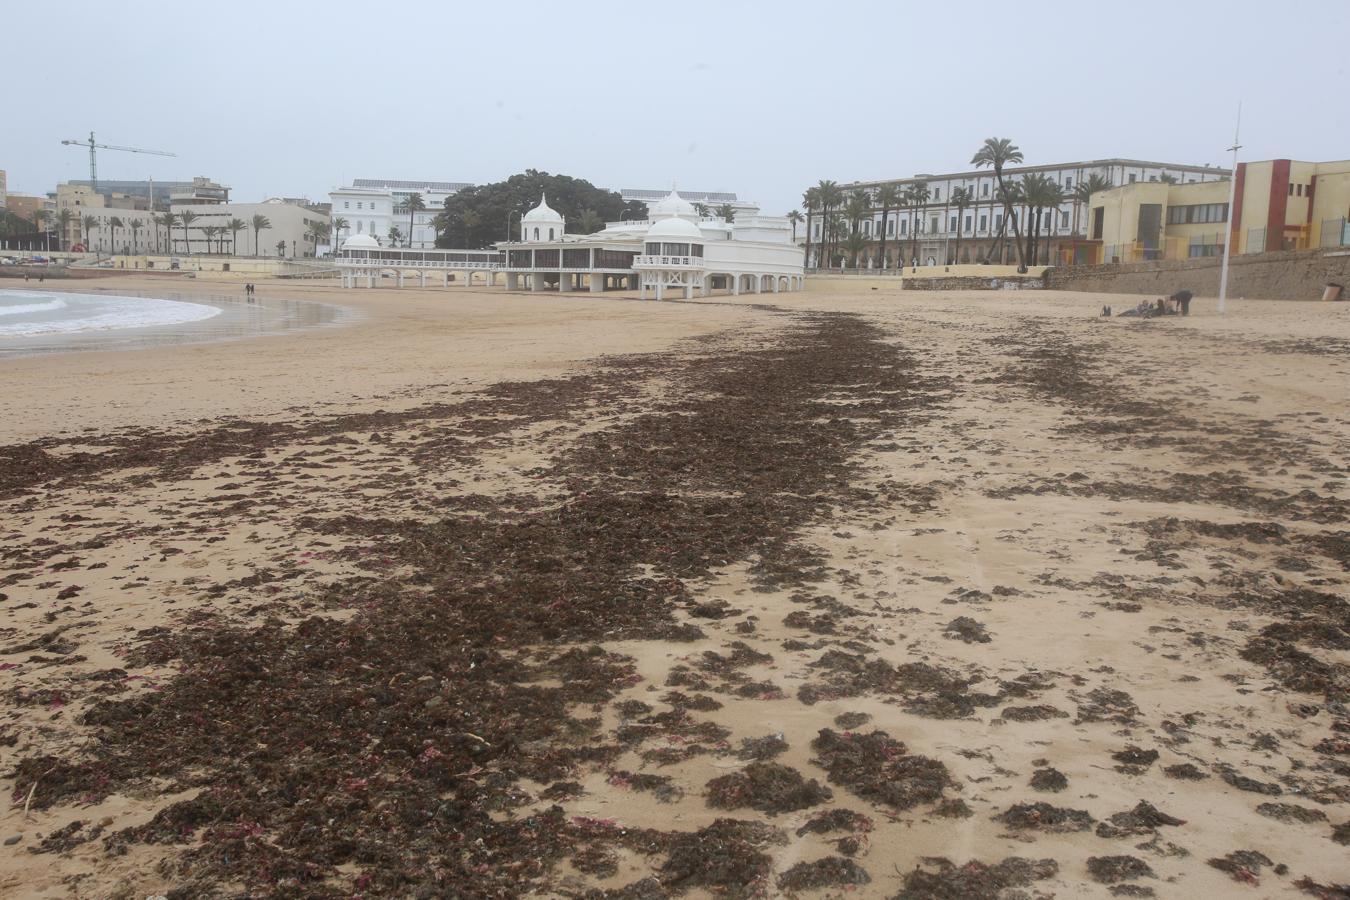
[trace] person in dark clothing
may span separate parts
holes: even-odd
[[[1188,316],[1190,302],[1193,296],[1191,292],[1183,289],[1174,293],[1170,299],[1174,300],[1180,307],[1181,316]]]

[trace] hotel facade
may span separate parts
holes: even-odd
[[[366,234],[382,246],[393,247],[391,232],[397,228],[398,245],[412,249],[434,249],[437,235],[433,219],[443,211],[445,199],[472,184],[460,182],[371,179],[355,179],[351,185],[330,192],[331,214],[334,220],[343,219],[348,223],[342,234],[333,236],[339,247],[346,237]],[[407,204],[414,192],[420,195],[426,207],[423,211],[414,212],[410,234]]]
[[[852,182],[839,185],[845,195],[860,188],[874,195],[877,188],[890,184],[903,191],[915,184],[924,183],[931,192],[927,204],[918,208],[891,209],[883,229],[881,208],[875,206],[859,225],[863,233],[872,243],[859,264],[893,268],[897,265],[932,265],[1016,262],[1013,229],[1003,222],[1004,210],[997,197],[997,182],[991,169],[981,169],[938,174],[920,174],[910,178]],[[1028,263],[1061,265],[1092,262],[1100,254],[1087,235],[1087,204],[1071,198],[1075,188],[1097,174],[1114,186],[1136,184],[1165,184],[1169,179],[1185,185],[1224,182],[1230,171],[1216,167],[1115,158],[1044,165],[1005,167],[1004,182],[1018,182],[1034,172],[1053,180],[1071,197],[1057,208],[1046,211],[1042,220],[1042,258]],[[818,252],[824,223],[815,215],[810,223],[811,269],[826,265]],[[953,191],[965,187],[974,199],[964,210],[952,205]],[[1019,227],[1026,233],[1027,209],[1014,207]],[[887,244],[885,262],[878,259],[883,230]]]

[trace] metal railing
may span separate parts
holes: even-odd
[[[703,257],[683,256],[654,256],[640,255],[635,258],[634,263],[635,267],[639,266],[669,268],[705,268],[705,263]]]
[[[339,267],[366,268],[412,269],[487,270],[495,270],[507,267],[501,262],[475,262],[429,261],[423,260],[407,261],[379,259],[336,257],[332,264]]]
[[[1319,245],[1324,248],[1333,248],[1350,246],[1350,219],[1343,217],[1334,219],[1322,220]]]

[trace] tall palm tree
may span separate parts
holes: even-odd
[[[127,226],[132,232],[132,246],[133,252],[137,252],[139,243],[138,235],[140,230],[144,225],[144,221],[139,218],[132,218],[127,221]]]
[[[310,224],[306,233],[307,237],[312,240],[315,245],[315,254],[317,257],[317,247],[328,235],[331,227],[328,223],[318,222],[317,221]]]
[[[1091,196],[1095,193],[1109,189],[1112,185],[1109,179],[1098,173],[1092,173],[1086,181],[1081,180],[1075,185],[1072,195],[1074,202],[1074,233],[1078,235],[1079,210],[1081,206],[1085,211],[1088,206]]]
[[[331,225],[334,242],[335,251],[341,243],[341,236],[343,230],[349,229],[350,223],[346,218],[338,217],[332,220]],[[439,215],[436,220],[439,221],[441,217]]]
[[[408,214],[409,229],[407,236],[407,244],[411,248],[414,230],[414,213],[428,209],[420,193],[415,192],[410,194],[404,203],[404,207]]]
[[[64,249],[63,243],[67,247],[69,243],[67,238],[70,224],[75,218],[75,213],[68,208],[63,208],[58,213],[57,218],[60,230],[60,238],[58,242],[58,249]]]
[[[704,203],[699,202],[693,204],[696,214],[701,218],[710,216],[710,208]]]
[[[786,217],[792,228],[792,243],[795,247],[796,234],[797,226],[803,221],[803,217],[800,211],[793,209],[787,213]]]
[[[897,185],[887,184],[879,188],[874,195],[874,202],[883,209],[879,230],[880,241],[878,267],[884,270],[887,262],[886,255],[886,239],[889,213],[893,209],[897,210],[902,202],[902,193]]]
[[[91,248],[91,232],[99,226],[99,220],[94,216],[90,214],[85,214],[81,220],[84,237],[84,244],[87,253]]]
[[[822,218],[825,226],[822,230],[824,249],[823,255],[827,269],[833,261],[833,241],[831,232],[835,231],[831,213],[843,201],[843,193],[837,182],[830,180],[821,180],[816,187]]]
[[[205,238],[207,246],[207,253],[210,254],[214,252],[212,247],[213,243],[222,230],[219,226],[211,225],[207,225],[200,228]]]
[[[849,232],[861,232],[861,222],[870,212],[872,202],[870,194],[865,190],[859,188],[849,192],[845,201],[844,211],[850,227]]]
[[[230,232],[231,236],[231,255],[238,255],[237,246],[237,236],[238,232],[247,228],[247,223],[235,216],[226,222],[224,228]]]
[[[910,244],[910,258],[913,264],[917,265],[917,243],[918,225],[924,207],[928,204],[931,194],[929,186],[924,182],[920,181],[909,185],[905,192],[905,204],[911,211]]]
[[[855,226],[844,241],[843,244],[844,249],[850,253],[850,267],[856,269],[859,255],[865,250],[869,241],[867,237]]]
[[[255,256],[259,256],[259,239],[261,230],[269,229],[271,226],[270,220],[264,215],[260,214],[255,214],[251,220],[251,226],[255,233]]]
[[[1050,186],[1053,182],[1046,176],[1041,173],[1030,173],[1022,180],[1022,198],[1027,210],[1027,228],[1025,258],[1031,266],[1037,264],[1039,257],[1039,239],[1041,223],[1044,207],[1048,200]]]
[[[952,190],[950,197],[951,205],[957,209],[957,236],[954,263],[960,264],[960,252],[964,221],[964,210],[972,205],[975,200],[973,192],[969,187],[961,186]]]
[[[388,232],[388,236],[391,247],[399,247],[399,242],[403,237],[401,231],[395,226],[391,226]]]
[[[108,223],[110,228],[110,244],[111,252],[116,253],[116,232],[118,228],[125,227],[123,222],[118,216],[114,216],[109,219]]]
[[[185,246],[185,255],[191,255],[191,243],[188,230],[191,224],[198,218],[197,214],[185,210],[184,212],[177,214],[178,222],[181,226],[183,231]]]
[[[1001,191],[1004,187],[1003,169],[1007,163],[1021,163],[1025,160],[1019,148],[1007,138],[987,138],[970,162],[977,168],[991,166]],[[1026,264],[1022,254],[1020,229],[1016,218],[1012,218],[1012,224],[1019,261],[1018,271],[1025,273]],[[1005,190],[1004,195],[1005,221],[1013,214],[1008,202],[1008,196]]]
[[[812,219],[819,205],[819,192],[817,188],[813,187],[806,190],[803,194],[803,204],[806,209],[806,239],[805,260],[808,268],[811,264],[811,250],[812,234],[811,229]]]
[[[174,251],[173,232],[173,228],[177,226],[179,219],[177,214],[171,212],[167,212],[162,215],[161,219],[165,232],[165,240],[167,250],[171,256]]]

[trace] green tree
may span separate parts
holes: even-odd
[[[917,266],[917,243],[918,225],[924,209],[930,200],[931,192],[927,183],[919,181],[906,187],[904,203],[911,211],[910,232],[910,261]]]
[[[806,190],[803,194],[803,204],[806,209],[806,238],[805,259],[807,267],[811,266],[812,220],[819,206],[819,192],[817,188],[813,187]]]
[[[696,213],[700,218],[709,217],[711,214],[710,208],[705,203],[697,202],[693,204]]]
[[[120,217],[114,216],[108,220],[110,231],[110,250],[113,254],[117,252],[116,243],[118,228],[124,227],[124,224]]]
[[[139,231],[145,224],[143,220],[139,218],[132,218],[127,221],[126,225],[132,232],[132,246],[133,252],[138,252],[138,247],[139,239],[138,237]]]
[[[346,218],[340,217],[333,219],[331,225],[334,238],[334,250],[339,249],[342,238],[342,231],[350,229],[350,223]]]
[[[272,228],[271,223],[269,218],[261,214],[254,214],[251,219],[251,227],[254,231],[255,235],[255,245],[254,256],[260,256],[260,231]]]
[[[411,247],[414,231],[414,213],[424,211],[428,209],[420,193],[415,192],[410,194],[404,202],[403,207],[408,215],[408,219],[409,229],[407,235],[408,246]]]
[[[1019,259],[1018,271],[1023,273],[1027,270],[1025,260],[1022,254],[1021,237],[1019,225],[1008,203],[1009,195],[1006,191],[1003,175],[1004,167],[1010,163],[1021,163],[1025,160],[1019,148],[1007,138],[987,138],[971,159],[971,164],[977,168],[992,167],[996,180],[1003,195],[1004,203],[1005,221],[1010,218],[1015,237],[1015,245]]]
[[[191,256],[191,240],[189,234],[189,228],[198,217],[197,214],[185,210],[184,212],[177,214],[178,222],[183,231],[185,246],[185,254]]]
[[[1085,211],[1093,194],[1110,189],[1112,185],[1109,179],[1097,173],[1092,173],[1086,181],[1080,180],[1073,188],[1072,195],[1074,202],[1074,225],[1073,230],[1075,234],[1079,234],[1079,213],[1080,205]]]
[[[964,229],[964,211],[976,201],[973,192],[969,187],[961,186],[952,190],[950,197],[951,205],[957,209],[957,236],[954,262],[960,264],[960,252],[962,236]]]
[[[91,238],[92,231],[99,226],[99,220],[94,216],[90,214],[85,214],[81,220],[84,238],[84,244],[87,253],[92,249]]]
[[[277,256],[280,258],[284,258],[286,253],[286,241],[283,239],[277,241],[275,248],[277,251]]]
[[[883,270],[886,266],[886,244],[888,220],[891,210],[898,209],[903,201],[903,196],[898,186],[894,184],[886,184],[877,189],[874,198],[875,203],[882,208],[882,216],[879,228],[879,239],[878,266]]]
[[[436,245],[442,247],[456,246],[456,236],[463,235],[464,245],[455,249],[481,249],[501,241],[503,223],[520,211],[531,209],[539,203],[542,195],[547,194],[548,203],[569,222],[579,222],[585,210],[592,210],[604,221],[616,221],[623,218],[642,219],[646,217],[646,205],[638,202],[625,202],[617,192],[603,190],[584,180],[531,169],[500,182],[467,188],[447,197],[436,226],[440,234]],[[473,212],[473,216],[466,219],[465,212]]]
[[[75,213],[71,210],[67,208],[63,208],[58,213],[57,218],[60,230],[60,239],[58,243],[58,249],[66,249],[69,244],[67,237],[69,233],[69,227],[71,223],[75,218]]]
[[[717,208],[716,215],[728,222],[734,222],[735,214],[733,207],[729,204],[724,203]]]
[[[1159,181],[1170,185],[1174,185],[1179,183],[1179,179],[1176,176],[1169,173],[1161,173],[1159,177]]]
[[[850,263],[850,268],[856,268],[859,256],[867,247],[869,240],[856,226],[849,233],[842,245],[845,251],[849,253]]]
[[[591,209],[584,209],[579,219],[580,234],[593,234],[603,229],[604,225],[604,220],[597,212]]]
[[[173,228],[177,226],[178,222],[178,216],[171,212],[166,212],[161,217],[163,225],[165,229],[166,237],[167,251],[172,255],[174,251],[173,242]]]
[[[306,232],[307,236],[314,244],[314,255],[317,256],[317,248],[319,244],[327,238],[330,232],[330,224],[316,221],[309,225]]]
[[[208,255],[214,253],[213,244],[216,238],[222,230],[219,226],[213,225],[202,226],[199,230],[203,233],[206,244],[206,251]]]
[[[799,210],[793,209],[786,214],[786,218],[789,222],[791,226],[792,232],[791,241],[795,247],[797,225],[803,222],[803,216]]]
[[[817,184],[816,188],[821,209],[822,221],[826,224],[822,231],[822,236],[824,243],[824,257],[827,269],[832,265],[834,254],[834,241],[838,234],[838,230],[832,218],[832,213],[843,201],[843,191],[835,181],[829,180],[822,180]]]
[[[235,216],[225,223],[224,228],[230,232],[231,236],[231,255],[238,255],[237,242],[237,236],[238,232],[247,228],[247,223]]]
[[[403,237],[402,233],[397,226],[391,226],[388,231],[388,238],[390,242],[390,246],[395,248],[399,246],[399,242]]]

